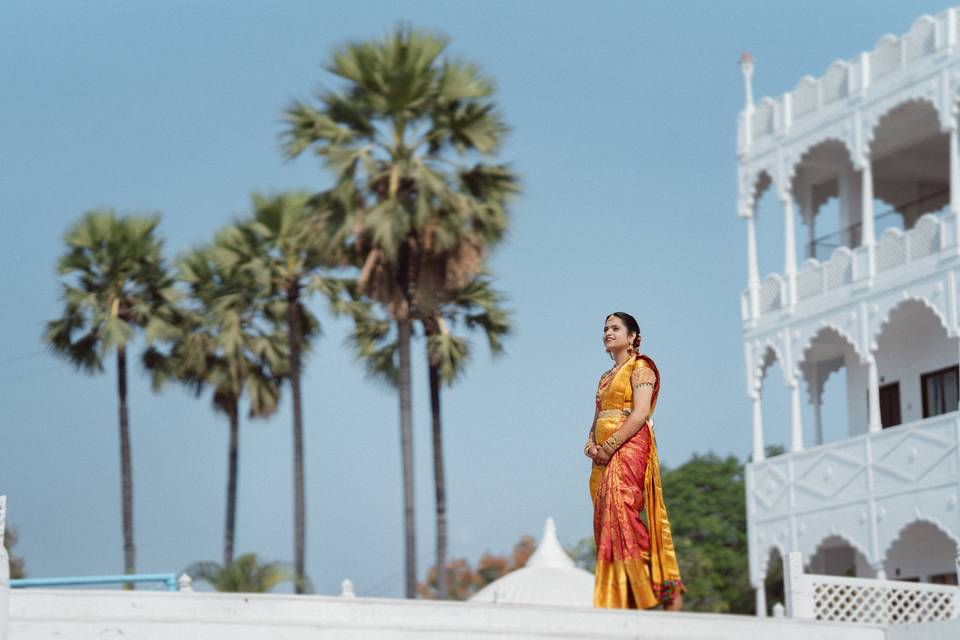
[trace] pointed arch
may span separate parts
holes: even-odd
[[[800,354],[799,363],[802,364],[808,361],[808,355],[814,343],[818,338],[831,332],[835,334],[850,346],[862,363],[866,363],[867,359],[866,355],[862,353],[861,347],[858,341],[844,328],[839,324],[830,320],[823,320],[817,326],[816,330],[810,333],[804,338],[800,345]]]
[[[937,119],[938,125],[943,121],[938,98],[938,86],[937,81],[930,83],[915,83],[910,91],[898,93],[883,101],[865,114],[863,122],[863,137],[865,149],[870,157],[876,157],[874,146],[877,134],[885,124],[890,122],[891,118],[903,113],[912,108],[921,107],[930,107]]]
[[[902,297],[894,304],[885,309],[870,338],[870,352],[876,352],[878,348],[878,342],[895,319],[894,315],[903,308],[912,305],[919,305],[933,313],[946,333],[948,338],[957,338],[956,331],[951,330],[946,318],[944,311],[940,309],[928,299],[921,295],[912,294],[904,291]]]
[[[881,554],[881,558],[886,559],[894,545],[901,540],[904,534],[914,525],[923,523],[931,525],[953,542],[956,548],[960,551],[960,538],[940,521],[938,518],[926,515],[918,514],[915,517],[907,521],[901,526],[897,530],[894,536],[888,541]]]

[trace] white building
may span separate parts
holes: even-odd
[[[754,103],[751,86],[753,63],[747,54],[742,61],[747,101],[738,123],[738,214],[746,223],[748,261],[747,286],[741,301],[748,396],[753,400],[753,455],[746,474],[751,581],[757,592],[758,610],[765,611],[763,581],[772,560],[799,550],[813,573],[956,584],[960,513],[960,415],[958,411],[958,362],[960,358],[960,143],[957,126],[960,96],[960,11],[951,8],[938,15],[920,17],[905,36],[883,36],[872,51],[833,63],[821,77],[803,77],[792,91]],[[783,221],[783,269],[760,280],[756,228],[758,204],[767,192],[777,198]],[[766,460],[762,396],[783,384],[789,397],[789,452]],[[822,391],[832,373],[846,400],[844,436],[825,443],[821,414]],[[835,217],[837,229],[823,229],[827,212]],[[812,419],[804,425],[802,403],[810,403]],[[766,374],[775,361],[784,374],[775,378]]]

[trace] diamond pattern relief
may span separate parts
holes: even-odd
[[[795,483],[797,489],[818,499],[825,499],[832,498],[852,485],[858,480],[863,481],[865,466],[861,461],[851,459],[834,451],[828,451],[821,454],[803,471],[798,470],[798,474]],[[863,493],[858,488],[854,487],[856,493]],[[798,495],[798,501],[803,499]]]
[[[770,466],[755,475],[754,493],[759,507],[765,511],[773,511],[784,500],[788,484],[786,475],[781,470],[774,466]]]
[[[956,474],[955,454],[956,446],[953,441],[921,430],[912,430],[901,437],[880,457],[874,463],[878,486],[901,482],[913,484],[923,480],[943,463],[947,463],[946,472]]]

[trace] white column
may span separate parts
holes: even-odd
[[[954,217],[954,223],[956,250],[960,253],[960,142],[956,117],[951,117],[951,122],[949,132],[949,167],[950,189],[950,210]]]
[[[765,589],[765,586],[762,582],[759,587],[754,587],[755,592],[756,612],[757,617],[767,617],[767,609]]]
[[[807,240],[804,252],[804,258],[816,257],[816,253],[814,245],[816,238],[816,228],[815,213],[813,209],[812,187],[805,180],[800,183],[797,194],[797,199],[801,216],[807,227]]]
[[[818,378],[814,383],[814,387],[812,397],[814,408],[815,432],[816,444],[820,445],[824,443],[822,420],[822,384]]]
[[[882,428],[881,422],[879,392],[879,381],[878,370],[875,357],[871,357],[868,362],[868,432],[879,432]]]
[[[785,264],[784,271],[787,288],[787,305],[791,310],[796,306],[796,273],[797,269],[795,224],[792,193],[788,190],[784,190],[780,197],[784,207],[785,251]]]
[[[748,286],[750,301],[751,318],[756,319],[759,314],[759,292],[760,286],[756,237],[755,212],[751,212],[750,216],[747,219],[747,237],[748,259]]]
[[[764,437],[763,432],[762,412],[761,395],[759,390],[755,390],[752,396],[753,402],[753,462],[759,462],[765,459]]]
[[[872,567],[875,572],[875,579],[880,580],[886,580],[885,566],[883,561],[880,561],[873,564]]]
[[[864,161],[861,176],[862,181],[861,194],[861,219],[862,227],[861,242],[863,246],[867,247],[868,269],[868,277],[872,279],[876,273],[875,262],[875,251],[876,237],[875,239],[873,180],[871,158],[867,155]]]
[[[791,452],[803,451],[802,423],[801,418],[800,391],[800,386],[798,380],[794,377],[789,384],[791,391]]]

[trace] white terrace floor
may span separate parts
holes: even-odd
[[[713,614],[592,610],[588,608],[419,601],[314,596],[30,589],[11,592],[8,640],[44,640],[56,638],[83,640],[118,638],[129,640],[308,640],[375,638],[444,640],[448,639],[513,638],[524,639],[623,638],[675,640],[913,640],[944,637],[960,637],[960,629],[943,627],[933,634],[907,635],[874,626]],[[928,625],[919,632],[933,631],[935,625]]]

